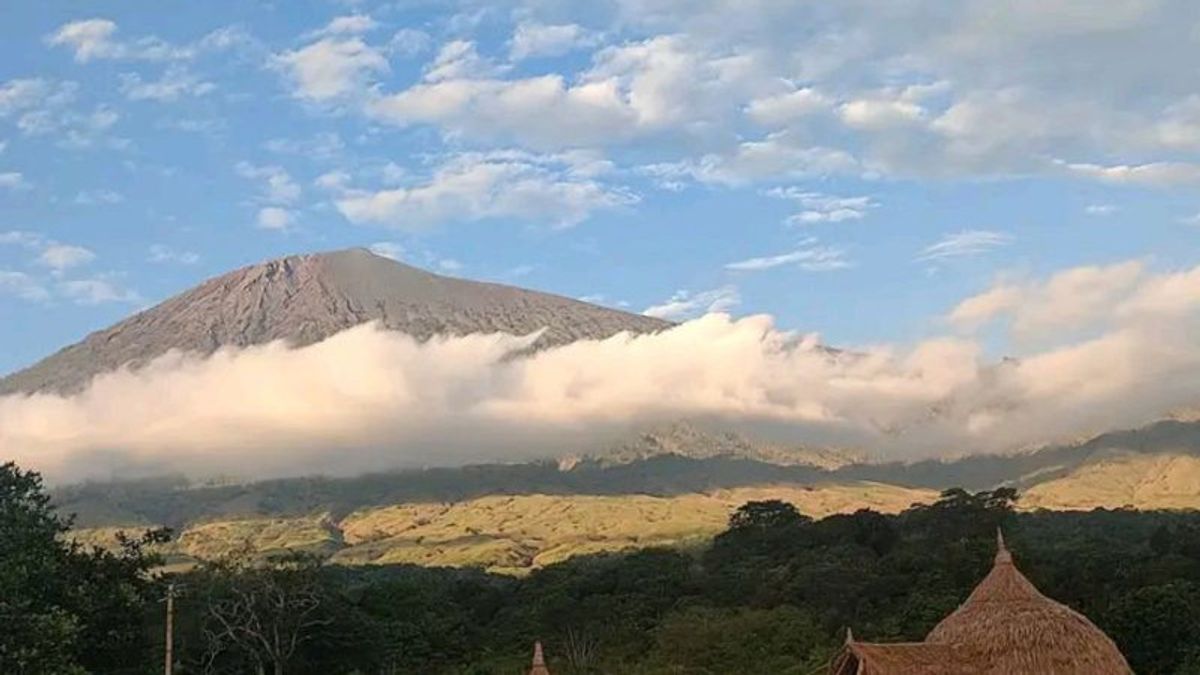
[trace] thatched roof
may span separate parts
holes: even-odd
[[[1114,643],[1083,615],[1042,595],[1015,566],[1011,555],[998,532],[998,548],[993,568],[962,605],[934,628],[923,643],[876,644],[856,642],[848,631],[846,645],[832,663],[828,673],[835,675],[1132,675],[1132,671]]]
[[[926,638],[926,643],[958,646],[968,649],[983,675],[1037,675],[1048,673],[1059,675],[1132,675],[1130,667],[1112,640],[1083,615],[1042,595],[1014,565],[1012,557],[999,535],[998,550],[992,570],[962,605],[933,629]]]
[[[864,643],[848,641],[840,654],[835,658],[830,672],[834,675],[965,675],[974,673],[970,659],[957,646],[925,643]]]
[[[540,642],[535,642],[532,667],[528,675],[551,675],[545,663],[542,646]]]

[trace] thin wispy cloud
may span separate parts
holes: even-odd
[[[863,219],[870,210],[878,207],[878,203],[868,196],[845,197],[812,192],[793,187],[788,188],[773,188],[765,192],[769,196],[796,202],[802,210],[788,217],[787,223],[793,225],[808,225],[820,223],[836,223]]]
[[[750,272],[761,271],[788,266],[792,266],[808,272],[824,272],[845,269],[853,266],[847,258],[845,252],[840,248],[818,245],[815,239],[802,242],[802,247],[792,251],[775,255],[751,258],[726,264],[725,269],[732,271]]]
[[[1108,216],[1117,212],[1117,206],[1110,204],[1092,204],[1085,207],[1085,214],[1096,216]]]
[[[1013,236],[1004,232],[988,230],[966,230],[945,235],[942,239],[928,246],[919,253],[915,259],[921,262],[933,262],[956,258],[980,256],[999,248],[1011,245],[1015,240]]]

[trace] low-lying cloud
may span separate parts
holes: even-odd
[[[343,474],[394,467],[528,459],[584,450],[644,425],[686,417],[782,434],[792,441],[857,447],[887,458],[905,459],[1003,450],[1136,424],[1200,400],[1200,351],[1195,347],[1200,271],[1150,275],[1136,268],[1115,285],[1107,275],[1071,271],[1067,281],[1015,284],[1009,279],[997,287],[1021,289],[1022,303],[975,301],[970,322],[980,331],[1005,317],[1023,331],[1022,307],[1041,315],[1043,295],[1070,304],[1062,289],[1097,282],[1113,311],[1098,318],[1094,291],[1076,288],[1088,311],[1061,313],[1087,323],[1086,335],[1015,359],[991,360],[973,333],[931,339],[905,349],[890,346],[831,352],[814,337],[778,330],[769,316],[708,315],[661,333],[586,341],[515,357],[537,336],[477,335],[420,341],[370,325],[353,328],[307,348],[293,349],[282,343],[220,351],[208,358],[171,353],[138,370],[103,374],[78,396],[12,396],[0,399],[0,444],[6,456],[57,481],[171,471],[195,475],[280,476],[319,472]]]

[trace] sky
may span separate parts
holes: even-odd
[[[227,270],[281,255],[361,246],[440,273],[516,284],[684,322],[709,313],[771,316],[771,330],[817,333],[826,344],[909,355],[904,376],[944,337],[965,340],[991,363],[1010,356],[1045,364],[1152,317],[1155,328],[1185,333],[1200,296],[1200,6],[1190,0],[905,0],[901,1],[649,0],[447,2],[347,0],[5,3],[0,19],[0,373],[21,368],[93,331]]]
[[[1138,258],[1163,271],[1196,263],[1200,173],[1200,6],[1185,0],[1049,0],[1009,2],[910,0],[901,3],[647,0],[488,2],[217,2],[6,3],[0,34],[0,371],[14,370],[124,316],[234,267],[291,253],[367,245],[434,271],[511,283],[681,320],[711,310],[772,314],[781,326],[824,334],[835,345],[913,341],[937,332],[954,302],[1003,278]]]

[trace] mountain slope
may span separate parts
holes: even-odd
[[[622,331],[641,333],[664,329],[671,324],[654,318],[617,311],[562,297],[498,284],[476,282],[437,275],[374,254],[363,248],[328,253],[292,256],[243,268],[210,280],[197,287],[96,333],[32,366],[0,380],[0,394],[42,392],[69,393],[81,390],[96,375],[129,364],[140,365],[173,349],[207,355],[224,346],[248,346],[284,339],[299,347],[315,343],[346,329],[372,320],[422,340],[437,334],[459,335],[482,332],[526,334],[545,329],[535,347],[563,344],[582,339],[606,338]]]
[[[655,457],[670,455],[698,460],[716,459],[745,460],[780,466],[807,466],[820,469],[831,470],[857,463],[862,459],[854,452],[818,446],[775,443],[752,439],[734,431],[705,429],[686,421],[679,421],[648,429],[634,436],[602,449],[581,455],[563,456],[558,464],[565,470],[591,465],[606,467],[635,463]]]

